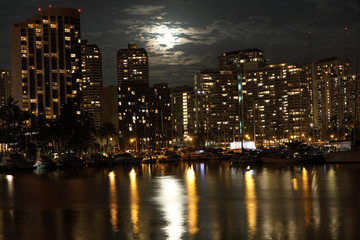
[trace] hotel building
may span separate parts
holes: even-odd
[[[79,83],[82,78],[80,70],[81,66],[80,25],[80,10],[68,8],[60,8],[51,7],[44,9],[39,9],[37,14],[21,23],[11,25],[11,55],[12,79],[11,83],[12,95],[18,102],[21,109],[35,115],[44,114],[47,119],[52,119],[59,115],[61,106],[66,103],[73,102],[79,105],[78,93],[79,89]]]

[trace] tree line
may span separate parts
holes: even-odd
[[[110,152],[111,139],[117,139],[117,131],[114,125],[108,122],[101,125],[99,129],[96,129],[93,120],[92,115],[85,111],[78,111],[77,107],[71,103],[63,104],[60,115],[54,119],[47,119],[44,114],[33,115],[28,112],[21,110],[14,98],[10,97],[0,109],[0,143],[4,146],[0,150],[2,153],[6,153],[5,144],[7,145],[7,149],[14,151],[25,153],[29,158],[34,158],[37,152],[51,153],[56,152],[60,153],[73,152],[79,155],[81,154],[99,152]]]

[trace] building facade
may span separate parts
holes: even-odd
[[[328,140],[330,135],[330,122],[333,122],[332,116],[331,101],[331,94],[330,92],[333,87],[331,79],[336,78],[341,78],[350,75],[350,62],[348,61],[341,60],[337,58],[328,58],[309,64],[302,66],[305,70],[307,79],[311,84],[312,107],[311,110],[314,132],[314,140],[319,141]],[[342,126],[344,124],[339,122]]]
[[[11,56],[12,78],[11,85],[12,95],[18,102],[20,107],[23,111],[27,111],[36,116],[40,114],[45,115],[47,119],[53,119],[60,114],[60,109],[63,104],[73,102],[79,105],[78,90],[79,92],[79,83],[82,79],[81,74],[80,19],[80,11],[75,9],[50,7],[45,9],[39,9],[38,13],[31,18],[26,20],[22,23],[11,25]]]
[[[129,149],[137,150],[150,148],[150,137],[149,106],[148,102],[149,88],[149,66],[147,53],[144,48],[139,48],[134,44],[129,44],[127,49],[120,49],[117,54],[118,98],[118,107],[119,129],[120,146],[123,146],[124,149]]]
[[[164,148],[169,148],[172,143],[171,134],[171,113],[170,90],[167,83],[158,83],[153,85],[150,89],[149,96],[149,104],[150,124],[151,148],[157,150]]]
[[[0,68],[0,107],[4,105],[9,97],[11,96],[10,90],[11,78],[11,72],[6,70],[1,70]]]
[[[236,74],[231,70],[208,69],[197,72],[194,79],[194,88],[196,99],[195,114],[196,136],[199,138],[194,140],[201,146],[212,146],[219,143],[228,143],[239,139],[239,106],[238,83]]]
[[[242,74],[244,117],[244,135],[246,140],[254,140],[258,146],[276,146],[291,141],[303,141],[307,142],[309,137],[310,117],[310,96],[309,85],[306,79],[304,70],[296,64],[285,63],[283,64],[267,65],[261,68],[245,71]]]
[[[82,80],[80,85],[81,101],[81,109],[88,112],[92,115],[94,122],[95,128],[99,130],[100,124],[100,91],[102,87],[102,61],[101,54],[100,50],[96,44],[90,44],[86,41],[83,40],[81,47],[81,62]]]
[[[181,86],[172,88],[171,89],[171,127],[172,142],[173,146],[180,147],[193,146],[196,132],[195,117],[196,96],[195,95],[194,88],[190,86]]]

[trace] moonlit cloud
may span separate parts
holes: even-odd
[[[57,7],[81,8],[81,37],[100,46],[103,58],[103,74],[105,86],[116,84],[116,56],[118,49],[127,47],[127,43],[135,43],[138,47],[145,48],[149,54],[150,72],[150,82],[167,82],[171,85],[192,84],[194,75],[199,70],[218,67],[216,57],[225,52],[249,48],[258,48],[264,50],[266,58],[270,58],[272,63],[289,61],[302,63],[308,59],[308,32],[312,31],[312,50],[313,58],[317,60],[335,56],[343,59],[345,55],[344,41],[347,41],[349,52],[353,58],[359,55],[360,9],[360,0],[313,0],[271,1],[260,0],[256,1],[235,1],[223,3],[215,0],[182,1],[178,0],[146,1],[106,1],[98,2],[81,0],[73,1],[55,0],[50,3]],[[44,8],[48,6],[50,2],[43,0],[30,1],[26,0],[1,0],[0,5],[0,12],[3,17],[0,27],[3,36],[0,40],[1,51],[0,60],[0,68],[10,69],[10,24],[21,22],[37,13],[38,7]],[[344,30],[345,25],[349,29],[345,35]]]
[[[150,15],[160,11],[166,7],[164,6],[146,5],[135,5],[128,8],[125,8],[123,11],[128,14],[131,15]]]

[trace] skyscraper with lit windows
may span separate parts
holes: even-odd
[[[197,139],[194,139],[201,145],[210,146],[217,143],[224,142],[231,142],[239,138],[239,120],[238,85],[236,75],[232,70],[206,69],[196,73],[194,80],[194,88],[196,99],[196,104],[195,123],[197,131]]]
[[[119,125],[119,129],[120,145],[127,149],[131,149],[136,150],[149,148],[150,144],[150,134],[149,111],[148,99],[149,89],[149,73],[148,56],[146,50],[143,48],[139,48],[134,44],[129,44],[127,49],[120,49],[117,54],[117,65],[118,87],[118,103]]]
[[[81,99],[81,109],[88,112],[92,115],[94,122],[95,127],[99,130],[100,124],[100,91],[102,87],[102,61],[101,54],[100,50],[96,44],[90,44],[84,40],[82,41],[81,50],[82,80],[80,85]]]
[[[45,115],[47,119],[52,119],[59,115],[61,106],[66,103],[70,102],[74,102],[79,106],[78,92],[81,79],[81,74],[80,70],[81,66],[80,27],[80,10],[68,8],[49,7],[45,9],[39,9],[37,14],[21,23],[11,25],[11,55],[12,79],[11,83],[12,95],[18,102],[20,107],[23,111],[27,111],[36,116],[40,114]]]

